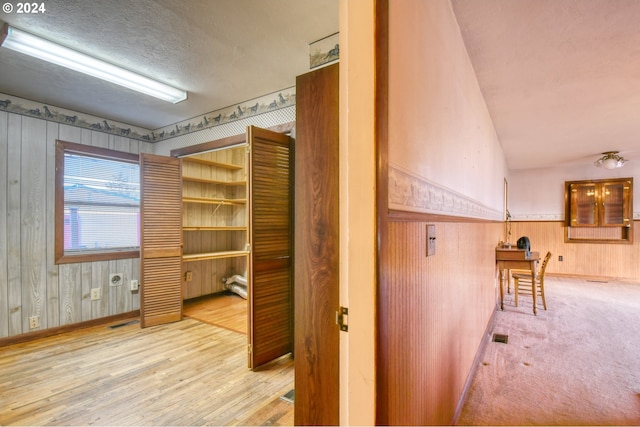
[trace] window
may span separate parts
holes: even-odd
[[[571,181],[565,183],[566,194],[565,198],[566,202],[567,227],[566,242],[607,243],[631,243],[633,234],[632,206],[633,182],[632,178],[583,181]]]
[[[140,179],[138,155],[101,148],[61,141],[57,141],[56,151],[55,238],[55,263],[84,262],[139,257],[140,237]]]

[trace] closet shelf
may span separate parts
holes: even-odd
[[[248,227],[244,226],[184,226],[182,231],[246,231]]]
[[[246,205],[246,199],[235,199],[213,198],[189,197],[183,197],[183,203],[200,203],[204,204],[225,205]]]
[[[212,184],[216,184],[230,186],[246,186],[247,183],[246,180],[240,181],[228,181],[211,179],[194,177],[182,176],[183,181],[192,182]]]
[[[186,157],[182,159],[184,162],[188,162],[195,163],[222,168],[229,170],[239,170],[243,169],[243,166],[228,163],[218,162],[210,160],[202,159],[196,157],[190,158],[191,157]]]
[[[183,262],[188,262],[205,260],[218,259],[240,257],[249,255],[251,251],[245,250],[241,250],[239,251],[223,251],[204,253],[188,254],[182,255]]]

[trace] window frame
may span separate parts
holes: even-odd
[[[54,260],[55,264],[88,262],[135,258],[140,258],[140,249],[134,250],[113,250],[80,252],[76,254],[65,254],[64,247],[64,175],[65,153],[74,153],[79,155],[139,164],[139,155],[135,154],[60,140],[56,140],[55,169],[55,197],[54,218],[55,226],[54,249]]]

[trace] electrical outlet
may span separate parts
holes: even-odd
[[[30,316],[29,319],[29,325],[30,329],[39,328],[39,316]]]
[[[91,294],[90,294],[92,302],[94,300],[99,300],[100,298],[100,288],[92,288],[91,290]]]
[[[123,274],[121,273],[116,273],[114,274],[110,274],[109,278],[109,282],[110,286],[121,286],[123,283]]]
[[[130,290],[133,291],[137,291],[139,288],[139,281],[137,280],[131,280],[130,285]]]
[[[186,271],[185,274],[185,281],[189,282],[193,280],[193,275],[192,271]]]
[[[563,260],[563,256],[561,255],[558,256],[558,261],[562,262]]]

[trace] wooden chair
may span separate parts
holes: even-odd
[[[525,273],[523,272],[519,272],[512,275],[514,282],[515,306],[518,306],[519,293],[530,295],[532,295],[532,289],[531,276],[530,272]],[[536,276],[536,294],[533,298],[533,304],[536,305],[537,301],[537,296],[540,295],[542,300],[544,309],[547,310],[544,288],[544,277],[546,268],[552,255],[551,252],[547,252],[547,253]]]

